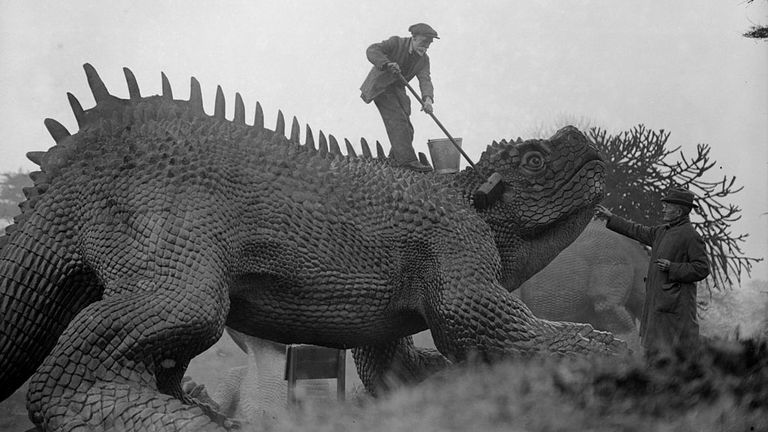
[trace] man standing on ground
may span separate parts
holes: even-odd
[[[651,257],[646,279],[646,293],[640,326],[641,341],[647,356],[652,357],[679,349],[694,352],[699,340],[699,329],[696,306],[696,282],[705,278],[709,273],[709,266],[703,240],[690,223],[689,212],[698,206],[694,203],[694,194],[686,189],[671,189],[663,199],[662,216],[664,224],[650,227],[630,222],[613,214],[603,206],[597,206],[596,213],[608,218],[607,228],[652,247]]]
[[[412,145],[414,130],[410,120],[411,108],[404,84],[399,77],[400,73],[408,82],[414,77],[418,77],[423,103],[422,110],[431,114],[434,99],[433,88],[430,75],[430,62],[426,52],[433,40],[438,38],[437,32],[427,24],[419,23],[409,27],[412,37],[406,38],[395,36],[379,43],[375,43],[368,47],[366,54],[373,67],[361,87],[361,98],[367,103],[374,102],[381,114],[391,145],[390,157],[394,159],[395,165],[412,169],[421,172],[431,171],[430,167],[420,163]]]

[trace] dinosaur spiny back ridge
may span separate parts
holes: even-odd
[[[84,67],[88,83],[96,103],[95,107],[85,111],[77,98],[71,93],[67,93],[68,100],[80,131],[101,126],[105,121],[122,119],[138,114],[144,117],[157,119],[173,116],[192,118],[204,116],[226,122],[225,113],[226,107],[224,94],[221,86],[217,86],[213,115],[209,116],[204,112],[201,86],[197,79],[192,76],[189,101],[174,100],[171,85],[165,73],[161,72],[162,92],[160,96],[142,97],[135,75],[129,68],[123,68],[129,94],[128,100],[117,98],[111,94],[93,66],[86,63]],[[27,158],[42,169],[29,173],[34,185],[24,189],[26,200],[19,204],[21,212],[6,229],[6,236],[0,236],[0,250],[8,242],[13,233],[19,229],[43,193],[47,190],[59,167],[66,165],[74,155],[67,152],[68,138],[72,135],[64,125],[48,117],[43,122],[56,144],[47,151],[32,151],[27,153]],[[347,154],[343,154],[335,136],[319,132],[319,148],[316,148],[311,126],[305,125],[305,143],[300,142],[300,128],[298,120],[294,115],[288,141],[324,157],[344,157],[352,159],[358,158],[351,143],[345,138]],[[261,104],[256,103],[253,125],[246,125],[244,103],[241,95],[236,92],[234,113],[232,123],[248,127],[257,134],[267,131],[276,136],[285,137],[285,115],[278,109],[275,131],[270,131],[264,127],[264,116]],[[376,163],[389,163],[381,143],[376,141]],[[373,156],[367,141],[361,137],[362,159],[372,161]],[[136,107],[142,103],[150,104],[139,111]]]

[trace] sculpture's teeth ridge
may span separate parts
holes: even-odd
[[[44,121],[45,126],[57,144],[72,135],[69,132],[62,124],[55,120],[47,117]]]
[[[240,93],[236,93],[235,98],[235,110],[233,119],[234,123],[244,125],[245,123],[245,112],[244,103],[242,97]]]
[[[87,81],[97,104],[101,102],[105,101],[111,97],[110,93],[102,80],[93,66],[87,63],[83,66],[85,70]]]
[[[282,136],[285,136],[285,123],[284,116],[281,110],[278,110],[277,120],[275,129],[275,133]]]
[[[168,100],[172,100],[173,98],[172,89],[169,81],[165,73],[161,71],[162,92],[162,96]],[[129,92],[130,94],[130,89]]]
[[[257,101],[255,109],[254,122],[254,127],[260,130],[264,128],[264,115],[263,110],[261,104]]]
[[[85,123],[85,113],[82,106],[78,100],[73,94],[68,92],[67,97],[79,128],[83,127]]]
[[[294,116],[292,120],[291,132],[290,137],[290,141],[296,143],[300,143],[300,126],[298,121],[296,117]]]
[[[132,71],[128,68],[124,66],[123,70],[127,85],[129,93],[129,98],[132,100],[137,100],[141,99],[140,89],[138,85],[137,81]]]
[[[225,103],[225,99],[222,88],[219,84],[217,87],[215,102],[214,118],[221,120],[225,120],[225,112],[226,108]]]
[[[202,95],[201,86],[199,82],[195,77],[191,77],[190,82],[190,97],[189,102],[192,107],[196,112],[200,113],[204,113],[203,100]]]

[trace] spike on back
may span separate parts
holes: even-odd
[[[244,103],[240,93],[236,93],[235,100],[235,108],[234,117],[233,121],[238,124],[245,124],[245,112]]]
[[[172,100],[173,98],[172,89],[169,81],[167,77],[164,72],[161,72],[162,90],[162,96],[168,100]]]
[[[310,147],[315,150],[315,145],[313,136],[312,131],[308,123],[305,127],[305,145]]]
[[[45,152],[43,151],[32,151],[27,153],[26,152],[26,157],[32,162],[39,166],[40,166],[42,162],[42,158],[45,154]]]
[[[276,121],[275,133],[279,135],[285,136],[285,123],[284,116],[282,112],[283,111],[278,110],[277,123]]]
[[[377,140],[376,142],[377,158],[382,159],[386,159],[386,155],[382,146],[380,142]]]
[[[319,145],[318,149],[320,154],[324,155],[328,153],[328,146],[325,135],[324,134],[321,129],[319,133]]]
[[[298,121],[296,117],[294,115],[292,122],[291,130],[290,139],[292,142],[299,143],[300,141],[300,126]]]
[[[256,105],[254,119],[254,127],[258,130],[260,130],[264,128],[264,117],[262,108],[259,102],[257,102]]]
[[[39,192],[36,187],[32,186],[34,187],[24,187],[22,188],[22,192],[27,199],[39,195]]]
[[[83,66],[86,73],[87,81],[97,104],[110,98],[111,96],[104,83],[98,74],[93,66],[87,63]]]
[[[85,124],[85,113],[80,103],[77,99],[73,94],[68,92],[67,95],[69,102],[77,122],[79,129]]]
[[[29,173],[29,176],[35,184],[43,182],[44,179],[47,179],[45,175],[42,171],[33,171]]]
[[[44,121],[45,126],[57,144],[61,142],[65,139],[70,136],[69,131],[61,124],[57,121],[47,117]]]
[[[224,96],[223,91],[220,85],[218,84],[217,89],[215,102],[214,117],[221,120],[225,120],[225,100]]]
[[[123,71],[125,76],[128,89],[129,93],[129,98],[132,100],[136,100],[141,99],[141,95],[137,81],[132,71],[128,68],[124,66]]]
[[[329,152],[333,155],[342,155],[339,145],[336,139],[333,135],[329,135]]]
[[[418,158],[421,164],[432,167],[425,153],[421,152],[418,153]]]
[[[353,146],[349,140],[345,138],[345,140],[344,138],[347,154],[348,156],[353,157],[357,157],[357,155]]]
[[[366,139],[365,138],[361,138],[361,146],[362,156],[363,158],[372,159],[372,155],[370,147]]]
[[[189,102],[195,111],[202,113],[204,112],[202,94],[201,87],[199,82],[196,78],[192,77],[190,81],[190,97]]]

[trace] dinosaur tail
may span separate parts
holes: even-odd
[[[6,229],[7,235],[0,237],[0,401],[6,399],[27,380],[51,350],[66,326],[81,309],[101,296],[101,288],[92,273],[83,270],[62,247],[62,232],[57,233],[46,227],[41,218],[34,216],[25,218],[24,224],[12,225]]]

